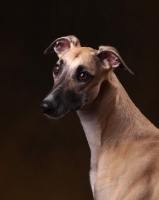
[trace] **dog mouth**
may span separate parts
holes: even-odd
[[[75,111],[79,110],[83,105],[82,103],[81,105],[73,106],[75,107],[71,107],[61,106],[63,107],[57,106],[53,111],[52,109],[48,109],[47,112],[44,112],[42,109],[43,114],[49,118],[52,119],[59,119],[63,117],[69,113]]]
[[[50,115],[46,114],[44,114],[45,116],[51,119],[57,120],[63,117],[69,113],[69,111],[65,111],[67,112],[64,112],[60,114],[55,112],[55,113]]]

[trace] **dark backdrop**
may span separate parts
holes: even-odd
[[[64,199],[81,200],[92,199],[88,176],[90,152],[82,129],[79,121],[75,113],[70,114],[64,118],[57,121],[52,121],[48,119],[41,114],[39,106],[41,101],[51,88],[53,83],[52,76],[52,69],[53,65],[57,59],[56,55],[43,56],[43,52],[48,45],[56,38],[70,34],[73,34],[80,38],[82,44],[96,48],[100,45],[111,45],[116,47],[129,67],[134,71],[135,77],[125,71],[117,70],[116,72],[121,82],[134,102],[140,109],[155,125],[159,127],[159,64],[158,60],[159,56],[159,0],[154,0],[136,1],[124,0],[74,1],[47,0],[43,1],[33,0],[25,0],[5,1],[1,0],[0,5],[0,98],[1,115],[0,140],[0,200],[60,200]]]

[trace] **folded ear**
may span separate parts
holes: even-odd
[[[97,55],[98,57],[104,65],[108,65],[109,62],[109,67],[115,68],[120,67],[122,69],[127,70],[132,74],[134,75],[134,73],[127,67],[125,63],[122,59],[118,52],[114,47],[108,46],[100,46],[98,52],[97,50]]]
[[[61,57],[64,53],[68,51],[72,48],[75,47],[80,46],[80,41],[75,36],[71,35],[70,36],[62,37],[57,39],[53,42],[50,45],[44,52],[44,54],[49,54],[54,52],[55,51],[57,53],[58,57]]]

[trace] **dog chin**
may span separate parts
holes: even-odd
[[[66,113],[60,114],[46,115],[48,118],[55,120],[57,120],[63,117],[67,114],[68,114],[68,112]]]

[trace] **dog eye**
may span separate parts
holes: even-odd
[[[90,77],[90,75],[88,73],[84,72],[80,73],[80,75],[78,77],[79,80],[82,81],[87,81]]]
[[[60,70],[60,66],[59,65],[55,65],[53,69],[53,71],[55,75],[58,74],[59,70]]]

